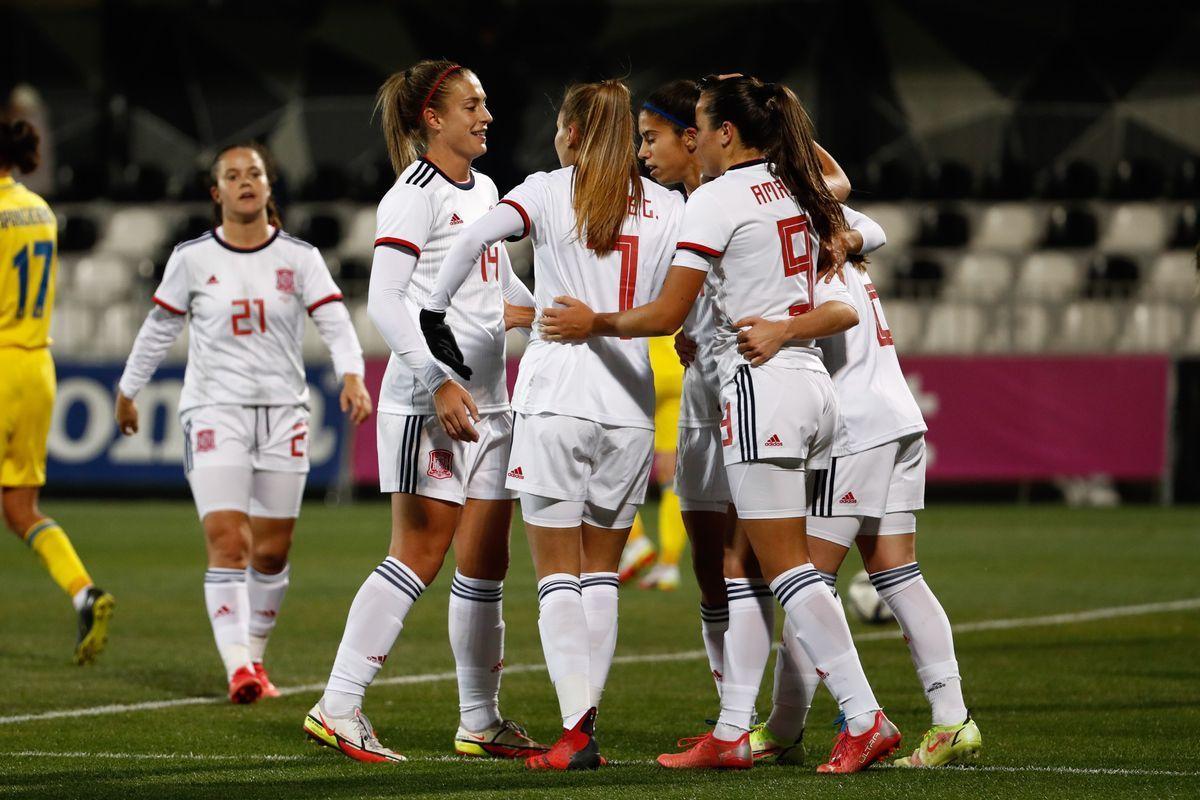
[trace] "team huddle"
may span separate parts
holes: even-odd
[[[380,489],[391,495],[391,539],[386,558],[368,574],[352,603],[325,690],[302,721],[308,736],[360,761],[399,762],[405,757],[384,745],[363,711],[365,695],[401,633],[408,613],[455,548],[448,628],[458,680],[460,722],[453,746],[459,754],[519,759],[537,770],[594,769],[604,764],[594,731],[618,637],[618,568],[655,462],[655,390],[646,337],[673,335],[684,366],[674,483],[701,593],[699,624],[721,710],[712,730],[657,758],[664,768],[746,769],[764,758],[799,764],[808,708],[822,682],[838,704],[844,720],[820,773],[856,773],[899,750],[902,735],[883,712],[861,663],[833,583],[849,548],[857,545],[876,591],[897,617],[930,705],[933,724],[898,766],[931,767],[977,758],[982,738],[964,702],[948,617],[922,577],[915,553],[916,512],[924,506],[925,424],[905,381],[865,257],[886,243],[879,224],[846,206],[850,185],[832,157],[816,144],[808,116],[790,88],[738,74],[670,82],[650,95],[634,114],[628,89],[617,81],[573,85],[560,104],[554,146],[561,169],[531,175],[505,195],[471,163],[486,153],[490,115],[479,76],[452,61],[423,61],[387,79],[377,103],[397,181],[379,203],[367,312],[392,351],[377,401]],[[138,429],[135,397],[190,321],[189,351],[180,412],[187,441],[185,468],[209,547],[204,598],[234,703],[277,694],[263,663],[288,585],[288,554],[307,474],[307,393],[301,349],[304,316],[312,317],[343,383],[341,406],[358,423],[372,412],[359,345],[338,289],[317,249],[283,232],[271,199],[271,164],[262,148],[250,144],[222,150],[213,166],[215,228],[175,248],[119,384],[116,417],[124,434]],[[537,577],[540,637],[563,721],[554,744],[540,744],[498,708],[504,648],[503,592],[513,500],[519,498]],[[757,721],[754,703],[774,644],[776,602],[785,612],[769,719]],[[529,333],[511,403],[505,383],[505,335],[514,327]],[[515,276],[503,243],[529,237],[533,246],[534,293]]]

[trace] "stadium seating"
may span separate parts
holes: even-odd
[[[1142,284],[1141,293],[1143,297],[1167,300],[1185,300],[1190,297],[1195,298],[1200,290],[1200,274],[1197,270],[1196,253],[1191,251],[1169,251],[1161,254],[1154,262]]]
[[[81,259],[76,266],[73,283],[69,290],[77,301],[98,308],[129,297],[134,283],[135,273],[128,261],[118,255],[98,252]]]
[[[1082,206],[1057,206],[1051,210],[1045,242],[1045,247],[1058,248],[1086,248],[1095,245],[1098,235],[1098,223],[1091,211]]]
[[[897,299],[886,303],[884,307],[884,314],[887,326],[892,334],[895,345],[901,353],[919,351],[919,344],[924,334],[924,316],[921,304],[910,300]]]
[[[1117,342],[1117,350],[1124,352],[1163,352],[1172,350],[1178,345],[1186,330],[1186,322],[1182,310],[1173,305],[1165,303],[1136,303],[1128,314],[1122,334]]]
[[[1140,268],[1137,262],[1124,256],[1108,255],[1097,255],[1091,260],[1086,275],[1083,296],[1091,298],[1128,297],[1136,291],[1140,275]]]
[[[1019,269],[1016,281],[1017,296],[1022,300],[1053,301],[1065,300],[1077,294],[1082,284],[1080,267],[1076,258],[1062,252],[1036,252],[1026,258]]]
[[[1112,212],[1104,234],[1101,238],[1098,247],[1105,252],[1117,252],[1127,254],[1139,254],[1158,253],[1166,244],[1170,233],[1167,220],[1160,205],[1147,203],[1118,205]]]
[[[969,353],[977,350],[981,339],[987,331],[987,322],[984,312],[976,305],[965,303],[943,302],[932,308],[927,318],[924,339],[920,349],[924,352],[933,353]]]
[[[1003,203],[989,206],[982,211],[971,244],[972,249],[990,252],[1005,253],[1015,255],[1027,253],[1043,238],[1046,224],[1044,214],[1027,203]]]
[[[129,259],[149,258],[160,250],[167,242],[171,231],[170,218],[149,206],[128,206],[117,209],[109,219],[104,235],[96,247],[97,251],[122,256]]]
[[[945,290],[946,298],[961,300],[975,300],[987,302],[996,302],[1008,296],[1013,290],[1014,271],[1011,263],[1006,256],[990,253],[980,253],[972,252],[965,255],[951,271]]]
[[[1053,349],[1072,352],[1106,351],[1112,349],[1113,342],[1118,332],[1120,321],[1117,308],[1112,304],[1102,301],[1087,300],[1071,302],[1064,308],[1061,328],[1052,342]]]

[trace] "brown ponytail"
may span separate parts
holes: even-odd
[[[814,140],[812,122],[793,90],[782,84],[765,84],[756,78],[740,76],[708,84],[702,93],[708,98],[707,108],[711,123],[718,125],[727,120],[736,127],[745,146],[763,151],[773,173],[791,193],[798,206],[808,214],[820,239],[827,240],[846,227],[844,217],[837,201],[826,186]]]
[[[209,174],[212,188],[217,185],[219,178],[218,168],[221,158],[227,153],[235,149],[248,149],[257,153],[263,162],[268,184],[273,190],[277,177],[276,167],[270,153],[264,145],[254,140],[227,146],[218,151],[211,164]],[[283,227],[282,218],[273,192],[266,202],[266,210],[268,223],[278,229]],[[212,205],[212,212],[215,226],[221,225],[223,221],[221,205],[214,201]]]
[[[26,175],[36,169],[40,161],[39,147],[40,139],[38,134],[31,124],[24,120],[16,120],[11,122],[0,120],[0,168],[9,169],[16,168]]]
[[[394,171],[398,175],[414,161],[427,145],[424,112],[427,107],[442,110],[450,87],[458,79],[471,71],[451,61],[441,60],[423,60],[409,68],[388,77],[378,91],[375,109],[381,116],[382,126],[389,155]]]
[[[625,219],[631,207],[641,208],[643,193],[634,144],[634,124],[629,89],[619,80],[607,80],[598,83],[576,84],[566,90],[561,110],[563,125],[575,125],[580,135],[579,152],[573,178],[572,201],[576,219],[576,235],[601,256],[614,251]]]

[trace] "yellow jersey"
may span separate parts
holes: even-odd
[[[50,344],[49,331],[54,300],[57,265],[57,224],[54,214],[44,200],[10,177],[2,177],[0,181],[0,347],[45,348]]]

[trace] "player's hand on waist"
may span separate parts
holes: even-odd
[[[504,300],[504,322],[506,331],[516,328],[531,328],[534,322],[536,310],[533,307],[513,305]]]
[[[447,380],[433,395],[435,411],[441,423],[449,436],[457,441],[478,442],[479,436],[473,423],[479,421],[480,417],[472,396],[462,385],[453,380]]]
[[[135,434],[138,430],[138,410],[134,400],[126,396],[118,390],[115,405],[115,417],[120,433],[127,436]]]
[[[422,309],[419,316],[420,327],[433,356],[451,368],[465,380],[470,380],[473,370],[466,364],[453,332],[445,321],[446,313]]]
[[[554,307],[544,308],[538,322],[543,338],[552,341],[566,342],[587,340],[591,335],[594,327],[596,315],[594,311],[580,300],[567,296],[558,296],[553,299],[561,308]]]
[[[750,317],[738,321],[735,326],[739,329],[738,338],[738,352],[753,366],[760,366],[776,355],[781,348],[789,341],[789,326],[787,320],[773,321],[758,317]]]
[[[696,342],[685,335],[681,330],[675,335],[674,342],[675,350],[682,366],[687,367],[694,363],[698,350],[698,346]]]
[[[368,418],[372,411],[372,401],[361,376],[356,374],[345,374],[339,400],[341,409],[345,413],[349,413],[351,421],[359,425]]]

